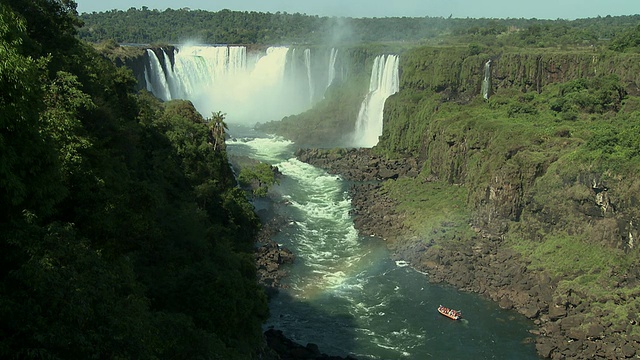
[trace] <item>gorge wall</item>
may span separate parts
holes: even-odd
[[[634,356],[640,345],[638,321],[640,282],[637,250],[640,184],[635,175],[638,170],[637,125],[640,121],[639,90],[640,55],[591,51],[541,52],[530,50],[472,55],[467,48],[421,48],[407,51],[401,58],[400,91],[386,102],[383,134],[376,151],[389,157],[416,157],[423,168],[419,177],[375,190],[376,196],[397,203],[398,214],[387,215],[405,223],[397,230],[405,236],[390,236],[390,246],[436,281],[450,282],[458,287],[485,294],[507,308],[514,307],[541,325],[537,345],[542,356],[556,358],[621,358]],[[441,213],[462,213],[475,232],[451,231],[468,224],[455,224],[455,218],[429,222],[429,226],[417,225],[406,219],[419,217],[433,206],[441,206]],[[402,192],[419,192],[437,186],[438,191],[419,201],[393,193],[393,189],[404,186]],[[491,84],[488,101],[481,94],[485,63],[491,58]],[[433,197],[463,191],[462,203],[438,204]]]
[[[522,52],[476,55],[470,55],[467,49],[444,49],[424,48],[409,51],[401,57],[401,82],[399,94],[390,98],[385,109],[384,131],[379,148],[390,153],[410,154],[423,160],[426,170],[438,178],[453,184],[469,185],[469,206],[485,214],[477,219],[483,223],[521,220],[526,207],[528,215],[544,213],[550,219],[552,210],[535,208],[534,193],[552,190],[556,184],[549,177],[562,176],[561,184],[581,187],[581,194],[591,193],[592,203],[576,205],[576,211],[590,218],[615,217],[620,225],[618,246],[628,242],[629,234],[633,237],[637,230],[629,227],[637,213],[629,197],[629,182],[624,173],[619,177],[598,173],[596,166],[575,162],[583,170],[565,174],[556,167],[567,165],[564,156],[584,144],[585,136],[575,137],[582,127],[580,120],[608,122],[603,114],[590,113],[566,123],[554,116],[562,113],[548,114],[537,108],[561,96],[555,93],[535,99],[530,92],[541,93],[545,87],[580,79],[594,78],[605,75],[616,75],[628,95],[620,113],[637,118],[637,98],[640,81],[640,56],[636,54],[555,53],[539,54]],[[491,58],[491,93],[504,92],[492,102],[478,106],[486,59]],[[510,113],[512,102],[531,103],[531,113]],[[543,132],[520,125],[523,120],[534,126],[547,127]],[[452,102],[462,106],[449,109]],[[575,202],[585,200],[576,195]],[[626,208],[632,212],[623,217]],[[545,181],[537,181],[546,174]],[[506,106],[507,115],[501,111]],[[494,120],[502,116],[504,121]],[[469,103],[467,110],[463,105]]]
[[[484,66],[488,59],[492,60],[491,67],[492,89],[505,88],[514,88],[524,91],[541,91],[544,86],[555,83],[559,83],[580,78],[587,78],[612,74],[619,76],[630,94],[640,95],[640,66],[637,54],[629,54],[595,51],[565,51],[549,49],[519,49],[490,52],[478,54],[466,47],[422,47],[409,50],[401,59],[402,75],[400,89],[427,90],[450,94],[460,100],[467,100],[480,93]]]

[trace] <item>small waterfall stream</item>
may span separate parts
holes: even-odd
[[[150,49],[146,50],[149,60],[149,70],[147,74],[149,80],[147,84],[147,89],[161,99],[166,101],[172,99],[166,73],[160,61],[155,52]]]
[[[481,89],[481,93],[484,99],[487,100],[489,99],[491,87],[491,60],[489,60],[485,63],[484,68],[484,74]]]
[[[306,69],[308,82],[309,96],[309,105],[313,104],[314,94],[314,89],[312,73],[311,68],[311,50],[307,48],[304,52],[304,61]]]
[[[328,75],[327,88],[332,84],[334,80],[336,75],[336,71],[335,67],[336,61],[338,54],[338,49],[332,47],[329,59],[328,71]]]

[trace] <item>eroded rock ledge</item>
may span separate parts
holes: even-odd
[[[428,237],[413,235],[403,228],[402,214],[395,213],[396,205],[379,184],[371,182],[353,185],[351,189],[354,224],[361,234],[378,236],[384,239],[396,259],[409,261],[417,270],[428,273],[430,281],[436,283],[448,283],[462,290],[476,292],[497,302],[503,308],[516,310],[533,320],[538,328],[531,333],[535,335],[536,349],[542,357],[556,359],[622,359],[640,356],[640,337],[632,335],[631,326],[638,326],[638,318],[630,318],[627,326],[613,326],[609,323],[603,324],[598,320],[607,314],[587,311],[591,302],[604,300],[590,298],[572,289],[561,295],[554,294],[559,280],[551,277],[543,271],[532,271],[526,266],[530,264],[516,252],[506,246],[499,234],[493,234],[481,228],[474,228],[476,235],[469,243],[453,241],[447,245],[434,247]],[[296,153],[299,159],[354,181],[369,181],[379,179],[394,179],[401,176],[416,176],[415,160],[407,159],[389,161],[373,157],[368,150],[345,150],[342,157],[324,150],[301,150]],[[624,281],[630,284],[639,280],[631,273]],[[380,176],[381,172],[393,176]]]
[[[330,174],[339,174],[348,180],[359,181],[370,181],[391,179],[395,179],[401,176],[405,176],[416,177],[419,171],[416,160],[408,157],[408,158],[388,160],[383,157],[374,154],[368,149],[336,149],[332,150],[314,149],[300,149],[295,154],[300,161],[306,162],[327,170]]]

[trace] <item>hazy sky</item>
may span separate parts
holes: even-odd
[[[218,11],[222,9],[245,11],[304,13],[308,15],[333,16],[364,17],[404,16],[413,17],[436,16],[464,18],[507,18],[570,19],[611,15],[632,15],[640,13],[640,0],[101,0],[76,0],[79,13],[117,9],[126,10],[132,7],[139,8],[146,6],[151,9],[184,8]]]

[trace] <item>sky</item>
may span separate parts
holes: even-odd
[[[302,13],[309,15],[357,17],[385,17],[392,16],[423,17],[428,16],[432,17],[477,18],[506,18],[571,19],[602,16],[632,15],[640,14],[640,0],[76,0],[78,13],[107,11],[113,9],[126,10],[132,7],[139,8],[146,6],[150,9],[164,10],[168,8],[178,9],[185,8],[218,11],[224,9],[243,11]]]

